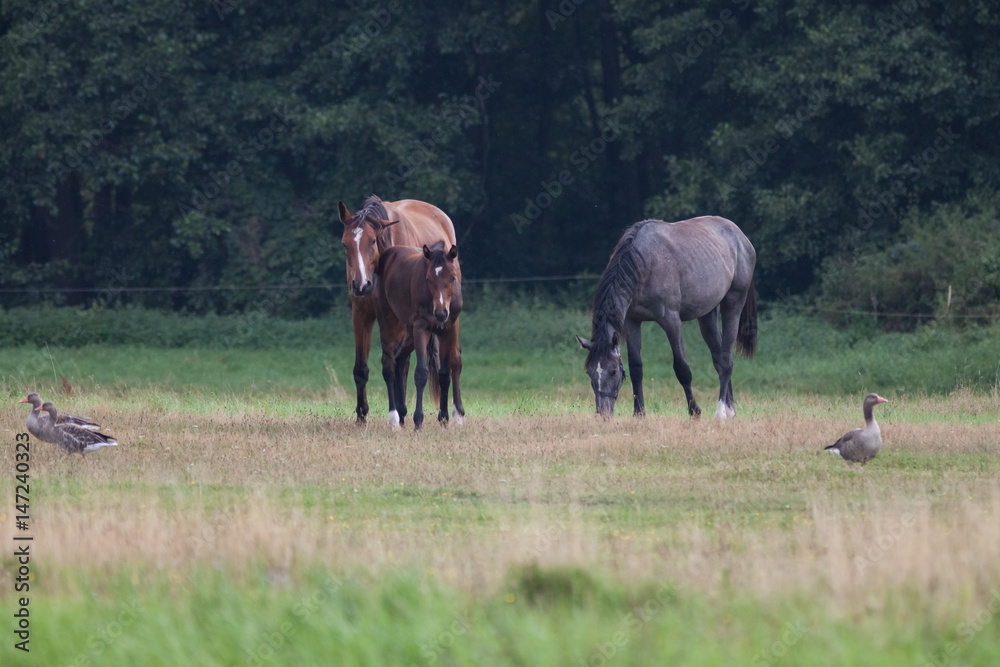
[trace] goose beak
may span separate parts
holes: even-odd
[[[19,403],[25,403],[29,402],[27,396],[19,401]]]
[[[884,403],[888,403],[888,400],[880,396],[877,396],[877,400],[876,402],[877,404]]]

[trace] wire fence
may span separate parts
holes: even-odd
[[[16,294],[29,295],[33,294],[76,293],[111,294],[134,293],[266,291],[303,290],[313,289],[329,291],[344,288],[341,283],[314,283],[308,284],[252,285],[172,286],[125,286],[109,288],[68,287],[0,288],[0,294]],[[941,315],[933,313],[918,313],[888,312],[872,310],[825,308],[778,302],[762,302],[763,306],[779,306],[785,309],[813,315],[848,315],[908,319],[933,319]],[[463,278],[463,284],[496,284],[589,281],[597,281],[601,276],[594,274],[576,275],[476,278]],[[949,318],[977,320],[1000,320],[1000,313],[956,313],[944,315]]]

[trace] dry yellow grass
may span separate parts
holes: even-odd
[[[298,415],[278,417],[270,409],[211,411],[202,415],[137,405],[123,412],[96,401],[79,409],[102,421],[123,444],[79,460],[38,442],[32,450],[32,515],[36,562],[53,580],[68,572],[99,585],[103,572],[169,571],[181,581],[192,568],[217,567],[240,579],[266,568],[279,581],[315,566],[374,573],[406,567],[480,595],[497,592],[511,566],[535,561],[544,566],[579,566],[625,580],[667,581],[714,596],[741,590],[759,596],[795,594],[821,595],[847,613],[882,604],[887,591],[914,585],[943,611],[983,603],[1000,585],[1000,413],[995,396],[956,395],[945,399],[916,398],[880,416],[887,445],[865,470],[854,470],[818,450],[860,422],[860,410],[844,401],[805,399],[784,407],[781,400],[747,401],[736,423],[722,424],[663,415],[602,421],[589,416],[469,418],[463,426],[443,429],[430,420],[423,433],[392,432],[379,420],[359,429],[351,422],[310,415],[306,404]],[[13,534],[11,475],[5,475],[0,541]],[[3,423],[23,424],[24,409],[7,408]],[[2,465],[13,471],[13,458],[8,448]]]

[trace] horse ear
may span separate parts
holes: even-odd
[[[576,338],[583,349],[590,350],[593,345],[592,341],[583,338],[577,335]]]
[[[429,260],[430,260],[432,255],[430,249],[427,245],[423,245],[422,249],[424,257]]]
[[[338,209],[340,220],[345,227],[349,224],[353,216],[351,214],[347,208],[343,201],[338,201]]]
[[[613,332],[611,340],[612,348],[616,350],[619,350],[621,342],[620,335],[617,331]]]
[[[453,260],[457,257],[458,253],[458,249],[457,245],[452,245],[447,255],[448,260]]]

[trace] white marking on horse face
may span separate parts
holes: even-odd
[[[362,255],[362,250],[360,245],[360,241],[363,234],[363,227],[359,227],[354,230],[354,240],[357,250],[358,264],[361,275],[362,287],[368,280]]]
[[[400,428],[398,411],[392,409],[388,416],[388,422],[393,430],[399,430]]]
[[[598,362],[596,367],[597,379],[597,387],[600,392],[602,387],[603,373],[604,372],[600,362]]]
[[[439,302],[442,307],[445,305],[445,301],[443,292],[442,292],[440,293],[439,294]]]
[[[443,268],[444,267],[438,266],[440,267],[435,267],[434,272],[436,276],[439,276]]]

